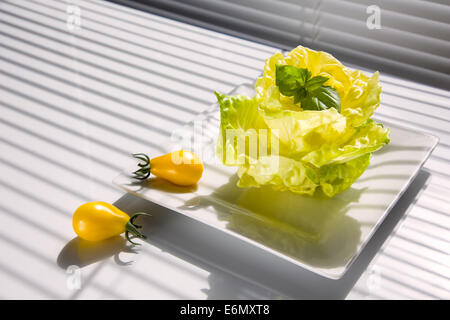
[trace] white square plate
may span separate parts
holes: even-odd
[[[125,170],[112,183],[126,191],[170,209],[213,227],[220,232],[226,232],[320,275],[334,279],[341,278],[369,240],[383,220],[414,178],[438,142],[435,136],[385,121],[379,121],[391,129],[391,143],[373,154],[370,166],[361,177],[347,190],[331,199],[317,199],[288,192],[273,191],[270,187],[243,189],[236,187],[236,168],[223,166],[214,156],[220,121],[219,108],[216,103],[212,108],[198,115],[195,120],[180,129],[162,148],[168,152],[181,149],[193,150],[202,155],[205,165],[205,169],[202,179],[195,188],[184,188],[173,185],[160,179],[150,179],[141,183],[130,177],[131,169]],[[253,86],[246,84],[235,88],[230,94],[240,94],[253,95]]]

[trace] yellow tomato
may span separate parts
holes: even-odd
[[[145,238],[137,229],[141,227],[133,224],[135,218],[140,215],[145,215],[149,216],[149,214],[140,212],[135,214],[131,217],[119,209],[112,205],[104,202],[88,202],[78,207],[73,216],[73,228],[76,234],[82,239],[90,241],[100,241],[118,235],[125,232],[128,240],[134,244],[129,237],[129,232],[136,237]]]
[[[195,154],[189,151],[179,150],[181,151],[176,151],[154,158],[150,160],[146,154],[134,154],[133,156],[143,161],[143,163],[138,164],[141,168],[134,172],[136,179],[146,179],[150,174],[150,173],[156,176],[167,180],[179,186],[188,186],[196,184],[202,176],[204,168],[200,158]]]

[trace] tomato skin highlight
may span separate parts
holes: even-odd
[[[204,168],[200,158],[195,154],[189,151],[179,150],[181,151],[176,151],[154,158],[150,162],[150,171],[153,175],[167,180],[179,186],[190,186],[196,184],[202,176]]]
[[[110,204],[103,202],[88,202],[78,207],[74,213],[72,222],[75,233],[82,239],[90,241],[100,241],[118,235],[126,231],[126,226],[130,218],[127,214]]]

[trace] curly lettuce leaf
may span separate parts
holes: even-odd
[[[219,102],[221,114],[221,131],[217,151],[219,157],[226,166],[238,166],[239,187],[258,187],[264,185],[272,185],[275,190],[288,190],[295,193],[312,195],[316,192],[321,192],[330,197],[347,189],[364,171],[369,163],[371,153],[389,142],[389,131],[370,119],[365,125],[355,128],[347,126],[346,118],[333,108],[323,111],[316,111],[268,110],[261,106],[263,101],[255,97],[251,98],[244,96],[228,96],[220,93],[216,93]],[[277,140],[277,154],[272,154],[273,149],[272,141],[261,133],[266,131]],[[252,140],[255,144],[253,153],[249,145]],[[260,152],[261,148],[268,148],[265,154]],[[243,144],[239,147],[238,142],[239,138]]]
[[[340,114],[333,108],[322,111],[308,111],[298,112],[289,110],[271,111],[267,111],[261,108],[260,111],[264,118],[265,122],[270,129],[277,129],[274,134],[279,139],[280,145],[280,154],[289,157],[301,157],[325,144],[331,143],[334,141],[346,141],[348,133],[354,131],[351,129],[347,129],[346,118]]]
[[[371,153],[367,153],[359,157],[340,164],[328,165],[324,166],[319,169],[319,181],[320,189],[326,196],[331,197],[348,189],[365,171],[370,163]]]
[[[284,157],[270,156],[264,157],[260,159],[256,163],[240,167],[238,171],[239,180],[237,185],[240,187],[259,187],[265,185],[271,185],[275,190],[284,191],[288,190],[295,193],[302,194],[313,195],[317,192],[321,192],[326,196],[331,197],[346,190],[352,185],[354,181],[360,177],[370,163],[371,154],[367,153],[359,157],[344,163],[328,165],[318,168],[313,167],[302,161]]]
[[[358,127],[356,133],[351,136],[350,140],[343,145],[339,145],[335,143],[329,144],[324,144],[318,149],[309,153],[301,159],[304,161],[310,163],[317,167],[320,167],[329,164],[346,162],[362,155],[373,152],[379,149],[384,145],[390,143],[389,130],[380,124],[371,119],[369,119],[365,125]]]
[[[221,127],[217,151],[219,157],[225,165],[238,167],[239,187],[257,187],[269,185],[278,190],[287,190],[300,194],[314,195],[320,193],[331,197],[347,189],[365,170],[369,164],[371,154],[389,142],[389,130],[371,119],[374,110],[379,106],[381,89],[377,72],[370,78],[359,70],[353,71],[343,65],[328,53],[315,51],[299,46],[285,56],[278,52],[266,60],[263,76],[256,80],[255,87],[256,94],[252,97],[240,96],[231,97],[216,92],[221,112]],[[319,101],[307,101],[306,97],[320,88],[331,88],[337,97],[327,97]],[[340,108],[332,106],[328,98],[340,101]],[[322,108],[319,102],[323,102],[326,106]]]
[[[258,135],[258,130],[261,129],[269,130],[263,118],[258,109],[258,104],[256,99],[251,99],[245,96],[229,96],[216,92],[215,93],[220,106],[221,125],[217,147],[217,155],[225,165],[232,166],[237,166],[248,161],[250,150],[245,150],[245,143],[247,138],[255,148],[265,148],[265,150],[270,150],[270,146],[268,146],[267,141],[263,141]],[[238,141],[243,142],[239,145]]]

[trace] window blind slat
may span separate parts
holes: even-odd
[[[200,10],[205,10],[209,12],[217,18],[223,20],[225,20],[231,17],[254,23],[256,25],[260,25],[269,27],[272,29],[277,29],[281,31],[285,31],[290,33],[297,34],[302,22],[300,21],[299,16],[295,19],[288,17],[281,19],[279,14],[264,10],[260,10],[257,8],[248,7],[240,4],[229,1],[215,0],[183,0],[183,4],[199,5]]]
[[[354,36],[360,36],[366,39],[372,38],[373,40],[385,42],[399,46],[400,51],[404,48],[409,48],[440,56],[447,58],[450,51],[450,42],[433,38],[412,32],[390,27],[385,27],[377,32],[367,29],[365,20],[350,18],[347,16],[338,15],[327,12],[318,12],[310,8],[303,8],[289,4],[290,8],[288,7],[280,8],[275,1],[239,0],[228,0],[228,1],[245,7],[245,13],[250,8],[261,12],[261,5],[270,12],[272,12],[270,21],[266,20],[262,15],[250,18],[255,22],[262,19],[264,24],[275,26],[282,15],[286,16],[286,22],[290,21],[292,27],[296,28],[303,34],[306,30],[300,29],[303,27],[300,22],[295,25],[294,20],[299,21],[303,16],[315,17],[316,30],[319,34],[322,28],[342,31]],[[450,40],[450,26],[439,31],[445,31],[445,36]],[[367,13],[360,11],[359,16],[363,17]],[[310,37],[317,37],[317,34],[311,34]],[[310,22],[303,19],[302,22]],[[340,28],[335,28],[337,24]],[[245,17],[245,14],[239,15]],[[374,44],[379,45],[379,43]]]
[[[450,41],[450,13],[448,9],[446,12],[447,20],[441,21],[432,18],[430,19],[425,16],[408,15],[401,11],[394,11],[386,9],[385,7],[380,6],[380,11],[381,25],[382,29],[394,29],[406,31],[420,35],[429,36],[430,38]],[[352,3],[344,0],[324,0],[320,2],[320,8],[314,10],[322,13],[326,13],[339,17],[345,17],[356,20],[365,24],[369,15],[367,9],[369,5],[377,4],[378,0],[371,0],[366,5],[359,2]],[[374,35],[381,30],[371,30]],[[337,24],[333,27],[339,29],[341,25]],[[307,9],[313,9],[308,6],[300,5]],[[275,0],[270,0],[273,2],[278,2]],[[288,0],[280,0],[284,2]]]
[[[450,71],[450,6],[436,2],[413,0],[326,0],[319,1],[308,0],[138,0],[134,2],[152,12],[246,38],[276,45],[285,49],[289,49],[300,44],[316,49],[327,47],[336,48],[331,53],[340,59],[345,56],[348,61],[365,61],[366,66],[422,80],[429,84],[445,88],[450,87],[449,77]],[[380,7],[381,29],[368,29],[367,20],[371,13],[366,10],[371,4]],[[121,3],[130,5],[130,1],[120,0],[111,0]]]
[[[427,19],[431,21],[438,21],[447,24],[450,22],[449,18],[450,14],[450,7],[448,1],[444,4],[433,3],[421,0],[339,0],[355,4],[366,6],[377,4],[382,11],[391,11],[424,19]]]
[[[195,6],[190,3],[185,3],[176,1],[156,0],[145,0],[144,3],[151,5],[150,11],[158,10],[160,14],[168,13],[170,16],[179,18],[188,17],[191,22],[198,21],[202,22],[208,26],[222,28],[222,30],[245,31],[240,33],[243,35],[247,34],[260,39],[266,39],[270,42],[279,42],[285,46],[289,46],[293,42],[298,42],[301,36],[296,33],[289,33],[287,29],[273,28],[260,23],[255,23],[241,18],[236,14],[228,15],[216,10],[209,10],[199,6]],[[127,1],[118,0],[122,3],[126,3]]]

